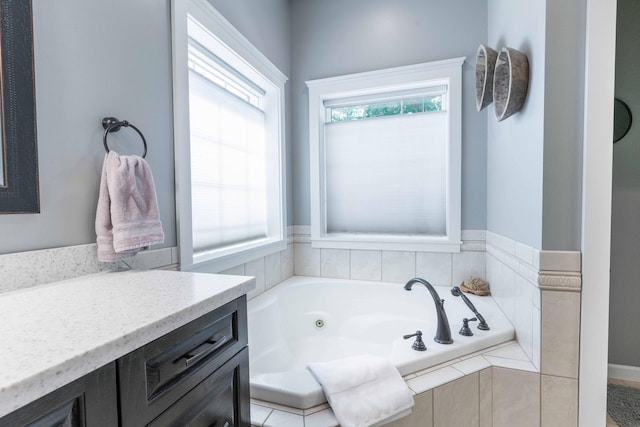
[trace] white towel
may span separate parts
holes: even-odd
[[[140,250],[153,244],[163,243],[164,235],[160,220],[154,183],[150,167],[144,159],[138,156],[121,156],[111,151],[105,155],[102,172],[95,224],[98,247],[98,259],[103,262],[114,262],[134,255]]]
[[[319,363],[308,364],[308,368],[323,388],[326,397],[337,419],[342,427],[367,427],[394,418],[399,414],[409,415],[407,410],[414,405],[413,394],[407,386],[397,370],[389,361],[383,358],[371,355],[363,355]]]

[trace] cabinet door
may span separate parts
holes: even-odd
[[[0,419],[0,426],[5,427],[95,427],[112,427],[118,425],[118,414],[115,363],[111,363],[71,383]]]
[[[241,352],[236,355],[149,424],[149,427],[245,427],[250,426],[249,401],[248,348],[244,348]]]

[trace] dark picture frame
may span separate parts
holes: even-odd
[[[40,213],[39,192],[34,75],[32,0],[0,0],[0,40],[1,70],[0,74],[1,88],[0,95],[2,119],[2,154],[0,161],[4,161],[4,177],[0,186],[0,213]]]

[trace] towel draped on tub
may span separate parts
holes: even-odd
[[[308,368],[322,387],[326,397],[337,419],[342,427],[365,427],[381,424],[411,413],[410,409],[414,404],[413,394],[404,381],[395,367],[388,360],[381,357],[370,355],[362,355],[325,362],[308,364]]]
[[[164,235],[160,219],[155,188],[151,170],[147,162],[141,156],[122,156],[111,150],[105,157],[102,170],[95,225],[98,247],[98,259],[103,262],[114,262],[133,256],[142,249],[154,244],[164,243]]]

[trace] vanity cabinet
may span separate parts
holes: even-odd
[[[174,426],[241,427],[250,426],[246,296],[242,296],[119,358],[115,361],[67,385],[0,419],[0,426],[51,427],[55,426],[136,427],[144,426],[163,427]]]
[[[115,363],[111,363],[31,403],[0,419],[0,427],[15,427],[19,426],[32,427],[51,427],[55,426],[74,427],[112,427],[118,425],[118,410],[116,388],[116,370]]]

